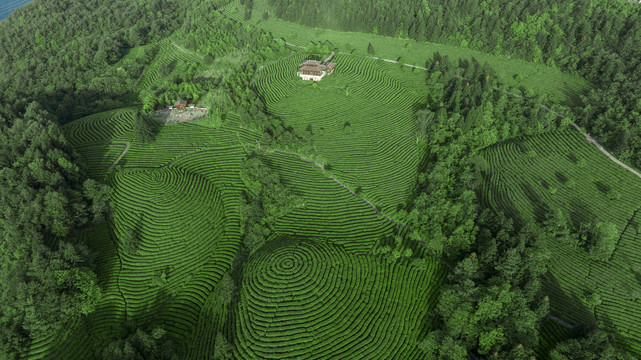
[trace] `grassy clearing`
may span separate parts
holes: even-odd
[[[641,341],[641,309],[639,305],[641,286],[638,279],[641,272],[641,223],[639,179],[607,158],[595,147],[574,130],[565,130],[527,138],[515,139],[486,149],[483,156],[487,164],[484,173],[484,199],[489,206],[505,212],[518,219],[534,218],[540,221],[554,208],[563,209],[570,217],[575,226],[583,222],[596,221],[607,221],[615,224],[621,234],[615,251],[611,259],[606,263],[591,260],[585,250],[554,242],[549,244],[552,250],[553,258],[550,263],[550,274],[554,277],[547,280],[547,288],[550,293],[552,313],[572,323],[590,323],[596,318],[603,321],[608,329],[620,335]],[[639,345],[633,342],[626,342],[626,346],[636,353],[641,353]]]

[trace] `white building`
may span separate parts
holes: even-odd
[[[325,75],[330,75],[334,70],[336,63],[330,62],[329,61],[335,53],[331,52],[333,53],[323,62],[315,60],[306,60],[301,63],[297,75],[299,76],[304,80],[320,81]]]

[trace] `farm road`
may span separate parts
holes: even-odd
[[[176,44],[172,42],[171,41],[171,45],[172,45],[182,52],[193,55],[201,59],[202,60],[205,58],[197,54],[184,49]]]
[[[597,146],[597,148],[613,161],[638,177],[641,178],[641,174],[629,166],[617,159],[605,149],[592,137],[587,132],[583,132],[583,135],[591,142]],[[389,218],[383,214],[370,203],[366,199],[361,199],[389,221],[391,221],[407,229],[411,232],[415,232],[413,230]],[[455,271],[451,266],[443,261],[427,247],[423,241],[419,238],[422,246],[426,248],[428,252],[442,263],[445,264],[451,271]],[[573,325],[559,318],[549,314],[549,318],[558,323],[568,328],[573,328]],[[520,98],[529,102],[529,98],[495,87],[494,90],[502,91],[512,96]],[[392,63],[399,64],[401,62],[389,59],[365,56],[373,59]],[[429,71],[429,69],[406,63],[402,65],[409,67],[426,71]],[[543,109],[554,112],[559,118],[565,118],[565,116],[559,113],[555,112],[545,105],[540,105]],[[356,196],[357,195],[337,180],[330,176],[332,179]],[[571,124],[577,131],[581,132],[581,128],[576,123],[572,122]],[[286,42],[284,43],[287,45],[303,49],[304,47]],[[637,342],[639,341],[617,334],[617,336]],[[339,54],[348,55],[353,55],[345,52],[338,52]]]
[[[587,132],[583,132],[583,134],[588,140],[596,145],[598,149],[611,159],[613,161],[624,168],[631,172],[638,177],[641,178],[641,174],[629,166],[617,159],[612,155],[601,145],[597,141],[597,140],[590,136]],[[570,124],[577,130],[581,133],[581,128],[573,122]]]
[[[596,145],[598,149],[616,163],[637,176],[641,179],[641,174],[627,165],[618,160],[606,150],[593,138],[587,133],[583,133],[587,139]],[[365,199],[360,197],[346,186],[331,176],[330,177],[332,180],[366,203],[387,220],[396,224],[404,228],[414,234],[414,230],[388,217],[375,207],[371,203]],[[250,148],[256,150],[287,155],[295,156],[309,163],[316,165],[324,172],[325,170],[322,165],[298,155],[271,150],[263,149],[259,147],[247,146],[243,148]],[[435,258],[453,272],[454,268],[429,249],[419,236],[419,241],[424,248]],[[569,328],[574,326],[554,316],[550,315],[551,319]],[[494,90],[502,91],[519,98],[529,101],[531,99],[494,87]],[[389,59],[374,57],[368,57],[373,59],[397,64],[401,64],[398,61]],[[183,52],[194,55],[201,59],[202,57],[186,50],[177,45],[172,42],[171,44]],[[419,69],[425,71],[429,71],[429,69],[410,64],[405,63],[402,65],[412,68]],[[305,47],[287,42],[285,42],[286,45],[298,48],[304,49]],[[129,144],[125,150],[112,166],[110,169],[116,164],[128,149]],[[571,125],[580,132],[580,127],[572,121]],[[552,111],[549,107],[542,105],[540,106],[548,111]],[[562,118],[566,116],[555,112],[556,115]],[[631,340],[630,338],[617,334],[615,335]],[[347,55],[353,55],[351,54],[342,52],[337,53]],[[275,37],[273,40],[278,41]]]
[[[580,132],[585,136],[587,140],[594,144],[598,149],[614,162],[616,163],[625,169],[631,172],[638,177],[641,178],[641,174],[637,171],[629,166],[625,164],[612,155],[601,145],[600,145],[596,139],[586,132],[582,132],[581,128],[577,124],[573,122],[569,124],[571,124],[576,130]],[[532,99],[495,87],[494,86],[494,90],[501,91],[515,97],[528,101]],[[565,118],[564,115],[554,111],[547,106],[541,104],[540,107],[547,111],[552,112],[559,118]]]
[[[113,170],[113,169],[118,162],[122,159],[129,149],[131,144],[127,143],[125,148],[124,150],[121,154],[114,162],[109,168],[109,170]]]

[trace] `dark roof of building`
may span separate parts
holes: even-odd
[[[185,100],[180,100],[174,103],[176,104],[173,105],[186,105],[187,103],[187,101]]]
[[[314,66],[304,66],[300,68],[299,71],[304,71],[317,72],[319,73],[323,71],[325,69],[320,67]]]
[[[321,65],[321,63],[320,61],[308,59],[309,60],[304,60],[301,64],[301,66],[306,66],[304,65],[313,66],[317,66]]]

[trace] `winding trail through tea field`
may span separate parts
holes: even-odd
[[[121,154],[114,162],[109,168],[109,170],[113,170],[113,169],[118,162],[122,159],[129,149],[131,144],[127,143],[125,148],[124,150]]]
[[[182,52],[193,55],[197,57],[202,60],[205,58],[197,54],[184,49],[185,48],[183,48],[172,42],[171,41],[171,45],[172,45]]]
[[[451,271],[454,272],[454,268],[447,263],[430,249],[427,246],[417,233],[411,228],[387,216],[366,199],[357,194],[331,175],[327,176],[336,183],[345,189],[351,194],[364,202],[385,219],[390,222],[394,223],[394,224],[403,228],[411,233],[416,233],[420,243],[428,252],[432,256],[445,266]],[[318,167],[325,173],[326,171],[323,165],[296,154],[273,150],[268,150],[260,147],[250,146],[242,146],[246,149],[251,149],[265,152],[274,153],[296,157]]]

